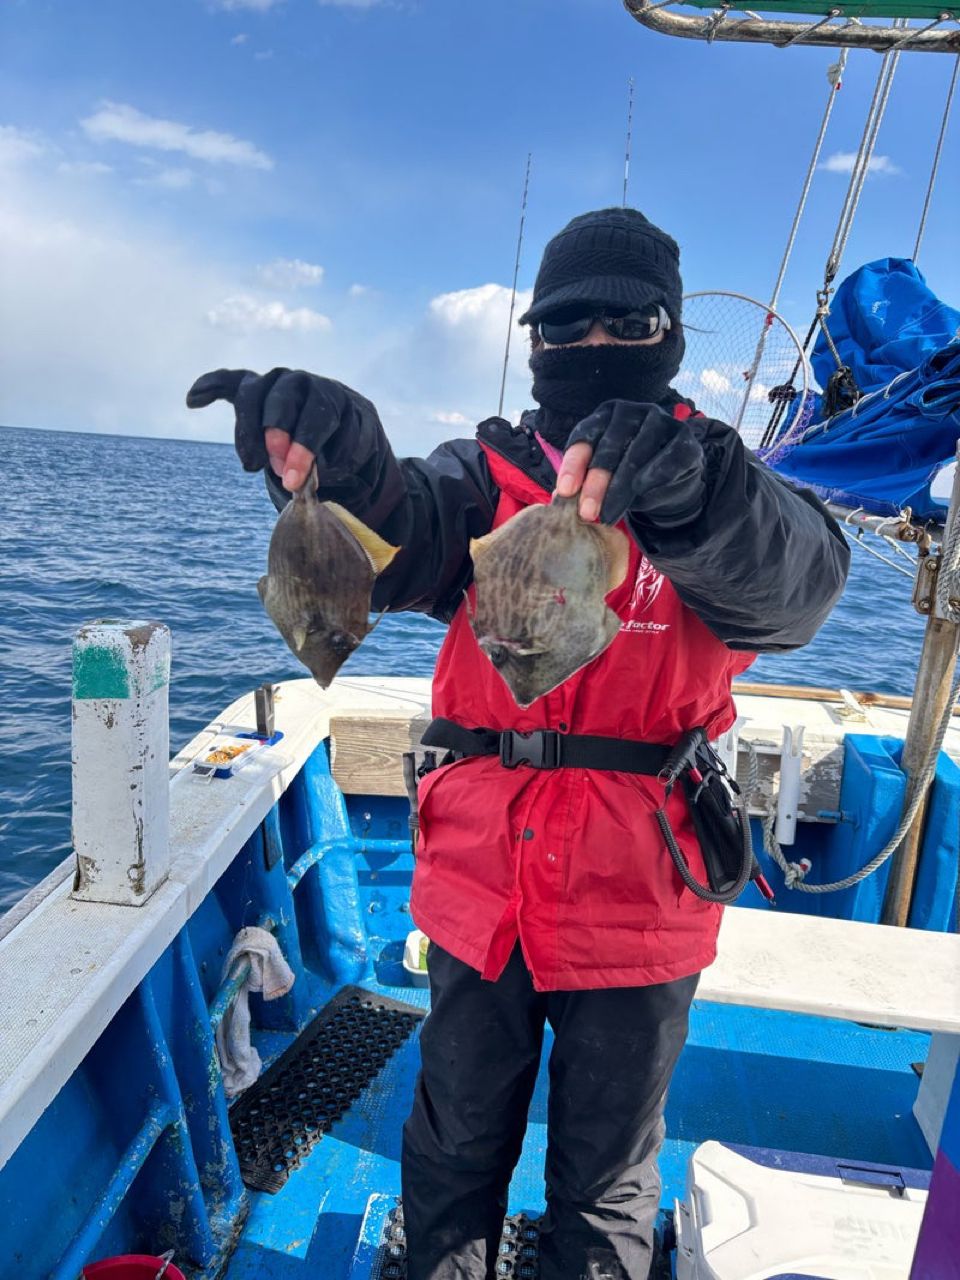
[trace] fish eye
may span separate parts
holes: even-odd
[[[356,646],[356,642],[353,636],[346,633],[340,630],[334,630],[329,633],[328,642],[329,646],[337,653],[350,654]]]
[[[510,655],[508,649],[502,645],[495,644],[487,647],[487,655],[494,666],[498,668],[506,664]]]

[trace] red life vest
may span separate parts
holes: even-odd
[[[649,985],[696,973],[714,960],[721,908],[698,899],[684,886],[667,853],[653,816],[664,791],[654,777],[605,770],[504,768],[496,757],[471,757],[432,771],[420,785],[420,833],[411,904],[414,921],[432,940],[490,980],[499,977],[518,937],[536,990],[560,990]],[[439,655],[433,686],[433,713],[465,726],[611,736],[671,745],[689,728],[703,725],[714,738],[735,722],[730,680],[752,662],[754,654],[729,650],[679,598],[671,585],[646,559],[631,536],[630,567],[624,582],[606,598],[623,622],[614,642],[597,658],[525,710],[518,707],[499,674],[475,641],[464,604],[457,611]],[[500,497],[492,527],[497,527],[528,505],[549,502],[549,493],[484,444]],[[677,787],[667,809],[678,841],[696,877],[705,882],[705,871],[685,801]],[[674,416],[687,417],[689,408],[678,404]]]

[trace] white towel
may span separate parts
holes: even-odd
[[[238,932],[223,965],[222,982],[235,978],[244,966],[249,964],[249,975],[228,1008],[216,1031],[216,1042],[226,1095],[231,1098],[249,1087],[257,1078],[261,1069],[261,1058],[250,1042],[250,1016],[248,1000],[249,992],[260,992],[265,1000],[273,1000],[288,993],[296,977],[285,960],[273,935],[266,930],[256,927],[247,927]]]

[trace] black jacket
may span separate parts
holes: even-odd
[[[730,648],[756,651],[783,651],[801,646],[812,638],[842,593],[851,555],[838,525],[811,492],[793,488],[753,456],[730,426],[700,416],[687,420],[700,436],[706,459],[707,498],[701,516],[681,528],[665,529],[628,518],[634,536],[649,560],[670,580],[683,602]],[[331,438],[320,461],[320,498],[338,501],[401,551],[375,584],[372,608],[419,611],[450,622],[473,575],[468,542],[490,531],[499,497],[480,440],[551,492],[556,474],[535,437],[535,414],[527,414],[519,427],[497,417],[479,424],[476,439],[454,439],[439,446],[427,459],[395,458],[372,404],[358,396],[351,422]],[[267,487],[278,509],[290,498],[268,467]]]

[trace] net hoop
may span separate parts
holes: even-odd
[[[702,411],[725,422],[740,433],[747,445],[755,450],[782,443],[805,427],[810,405],[812,376],[808,360],[794,328],[774,309],[750,295],[730,290],[699,290],[683,295],[683,320],[687,346],[682,369],[675,382],[682,395],[688,393]],[[713,330],[697,322],[714,313],[723,319],[725,311],[736,315],[736,324],[725,324]]]

